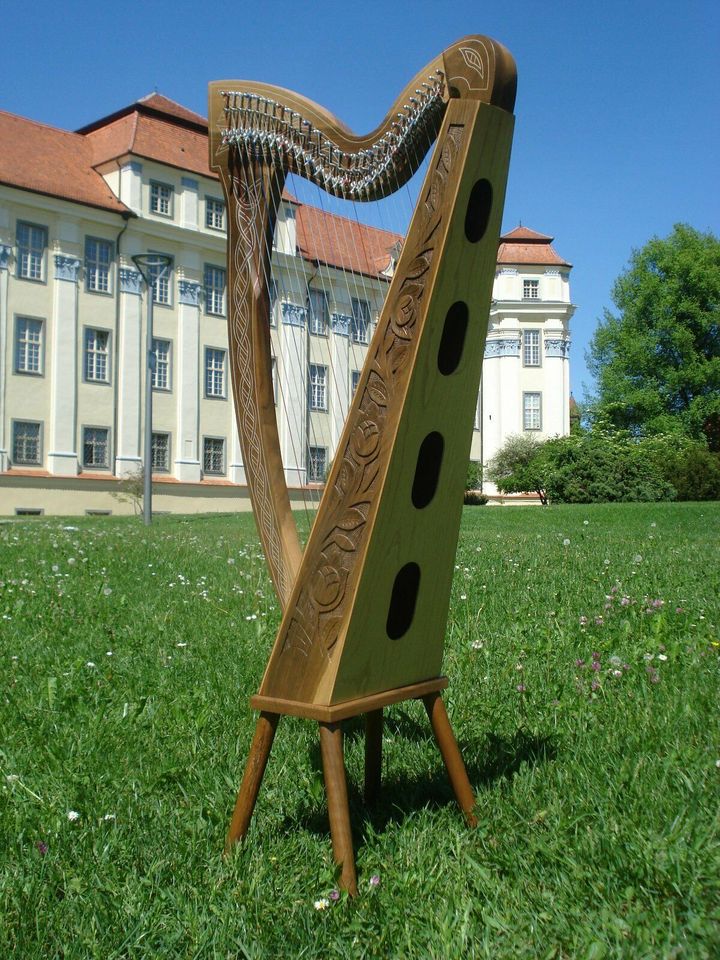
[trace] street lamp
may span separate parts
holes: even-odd
[[[156,284],[164,277],[172,262],[172,258],[162,254],[142,254],[131,257],[146,284],[147,297],[146,364],[145,400],[145,421],[144,454],[143,518],[146,526],[152,522],[152,382],[155,365],[155,356],[153,350],[153,306],[156,294]]]

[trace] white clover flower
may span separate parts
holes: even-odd
[[[89,661],[86,663],[86,667],[91,668],[95,668],[96,665],[94,661]]]
[[[564,540],[563,538],[563,546],[565,547],[569,546],[571,541],[570,540],[569,538],[565,538]]]
[[[657,659],[660,661],[667,661],[668,659],[667,655],[661,653],[657,655]]]
[[[636,554],[633,558],[633,563],[638,564],[642,562],[643,558],[641,554]]]
[[[328,898],[323,897],[315,900],[313,905],[315,909],[319,911],[327,909],[330,905],[330,902]]]
[[[68,820],[72,822],[76,821],[80,818],[80,814],[76,811],[70,809],[67,813]]]
[[[113,813],[108,813],[103,816],[103,821],[113,821],[116,819],[116,815]]]

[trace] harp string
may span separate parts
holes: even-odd
[[[410,180],[399,181],[396,169],[392,169],[393,189],[387,197],[368,203],[340,199],[297,174],[288,175],[286,187],[305,206],[309,202],[302,197],[310,190],[316,197],[314,205],[325,216],[334,236],[337,258],[322,244],[318,253],[315,273],[308,278],[305,260],[292,251],[282,265],[274,263],[273,248],[280,254],[282,246],[265,235],[267,259],[262,256],[263,284],[270,295],[275,280],[275,301],[270,307],[275,318],[276,344],[270,330],[271,356],[275,358],[275,415],[281,414],[284,422],[279,424],[281,451],[291,454],[293,465],[285,464],[286,478],[292,469],[299,473],[304,463],[309,472],[311,447],[325,447],[330,457],[335,454],[341,433],[336,430],[334,404],[345,422],[353,401],[352,374],[363,369],[373,331],[373,315],[380,317],[392,277],[382,278],[371,249],[366,246],[367,233],[350,229],[343,236],[341,230],[342,217],[398,236],[403,245],[417,196],[425,177],[433,142],[426,127],[423,132],[424,140],[413,143],[413,162],[416,172]],[[347,369],[343,378],[335,368],[331,306],[346,303],[350,319],[348,334]],[[327,423],[323,431],[317,424],[318,416],[311,408],[310,363],[322,362],[328,372],[325,385],[327,404]],[[327,325],[327,346],[320,361],[313,357],[311,325],[315,305],[309,289],[322,291]],[[285,332],[282,304],[286,299],[292,304],[304,299],[306,312],[304,356],[296,336]],[[298,437],[293,426],[292,400],[285,392],[293,373],[286,368],[290,362],[299,374],[305,412],[304,428]],[[353,313],[353,298],[367,301],[370,309],[367,336],[361,344],[352,334],[360,321]],[[311,528],[317,511],[310,509],[307,483],[301,486],[301,495],[307,528]],[[348,252],[356,264],[365,264],[370,276],[361,271],[356,274],[346,263]],[[297,210],[295,219],[296,243],[299,247],[298,219],[303,215]],[[274,236],[278,236],[280,215],[275,220]],[[385,290],[378,296],[377,283],[385,284]],[[273,163],[268,149],[265,162]],[[301,181],[307,190],[297,189]],[[273,202],[265,194],[264,203]],[[336,290],[343,286],[344,296]]]

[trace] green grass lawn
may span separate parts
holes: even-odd
[[[247,699],[257,689],[280,616],[250,515],[157,519],[149,531],[136,519],[10,521],[0,527],[0,958],[64,958],[468,958],[714,958],[720,955],[720,889],[718,680],[720,663],[720,504],[643,505],[465,510],[446,640],[447,705],[477,795],[478,829],[467,830],[454,802],[421,705],[410,702],[388,710],[381,800],[370,812],[360,798],[364,742],[358,721],[345,730],[360,897],[314,908],[335,886],[316,724],[282,719],[247,841],[228,862],[220,854],[255,722]]]

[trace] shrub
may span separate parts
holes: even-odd
[[[559,503],[625,502],[645,502],[675,499],[675,489],[665,478],[650,452],[641,443],[622,432],[612,433],[599,427],[584,434],[554,439],[546,443],[542,453],[545,468],[547,495],[550,500]]]

